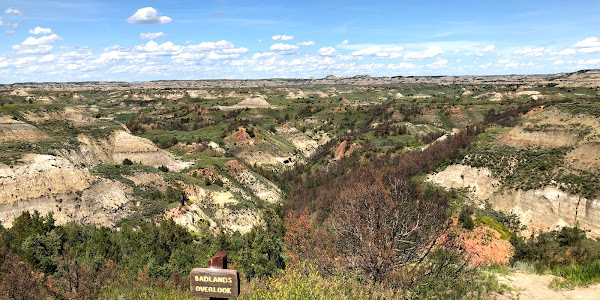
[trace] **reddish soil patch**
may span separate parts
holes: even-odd
[[[244,127],[239,127],[238,130],[229,136],[224,139],[231,142],[234,142],[240,144],[246,144],[251,142],[253,138],[249,135]]]
[[[458,224],[458,219],[454,216],[452,228],[448,232],[440,238],[440,242],[447,242],[458,249],[461,253],[464,259],[468,261],[470,266],[489,265],[496,263],[502,265],[507,265],[513,253],[514,249],[508,240],[500,239],[500,233],[486,225],[480,225],[472,230],[463,229]]]
[[[193,176],[199,177],[205,180],[213,181],[220,177],[216,169],[212,168],[203,168],[205,169],[200,169],[187,172],[188,175]]]
[[[348,143],[345,139],[344,141],[340,143],[334,152],[334,159],[337,160],[342,159],[340,158],[348,157],[356,150],[357,146],[355,143],[354,143],[349,146],[348,147]]]
[[[237,160],[231,160],[226,163],[223,167],[224,170],[229,174],[234,177],[235,177],[240,174],[240,173],[246,169],[244,165],[242,164]]]

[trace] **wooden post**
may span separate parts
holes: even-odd
[[[208,262],[208,268],[221,269],[227,269],[227,254],[224,252],[220,252],[212,257]],[[226,298],[220,298],[210,297],[209,300],[229,300]]]

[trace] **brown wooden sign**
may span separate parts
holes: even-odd
[[[194,296],[220,298],[237,298],[239,294],[240,284],[238,271],[229,269],[201,268],[193,268],[190,273],[190,282],[191,294]]]

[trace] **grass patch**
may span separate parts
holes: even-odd
[[[446,113],[440,110],[437,110],[436,113],[444,127],[444,128],[449,129],[451,129],[455,127],[455,126],[451,120],[450,115],[444,114]]]
[[[534,267],[531,263],[519,260],[520,261],[516,261],[512,264],[512,268],[516,270],[520,270],[529,273],[533,273],[535,272],[535,268]]]
[[[132,176],[135,172],[158,173],[157,169],[152,167],[139,164],[124,165],[100,164],[89,170],[91,174],[103,177],[109,179],[117,181],[131,186],[135,183],[131,180],[126,178],[125,176]]]
[[[558,265],[551,269],[551,273],[556,276],[561,277],[561,279],[555,279],[551,282],[551,286],[558,289],[569,288],[580,286],[586,286],[591,284],[600,283],[600,258],[590,263],[584,264]]]
[[[511,269],[507,266],[495,263],[485,268],[484,269],[489,272],[502,275],[509,275],[513,273]]]

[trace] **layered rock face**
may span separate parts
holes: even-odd
[[[126,187],[119,183],[104,179],[98,179],[91,175],[87,169],[75,165],[66,159],[50,155],[28,154],[22,158],[23,163],[12,166],[0,165],[0,220],[4,226],[10,226],[12,220],[26,210],[32,211],[36,210],[42,214],[53,213],[58,224],[72,221],[105,225],[110,225],[127,213],[123,206],[129,201],[126,191]]]
[[[488,200],[500,187],[500,182],[496,179],[492,177],[491,171],[487,168],[477,168],[466,165],[451,165],[441,172],[434,174],[428,176],[428,180],[436,183],[448,188],[469,188],[479,200]]]
[[[590,199],[565,192],[554,186],[547,186],[541,189],[508,191],[500,189],[501,185],[497,179],[493,178],[488,168],[478,168],[462,165],[451,165],[441,172],[427,176],[429,180],[448,188],[470,188],[476,199],[489,201],[493,208],[502,211],[515,213],[523,224],[535,228],[546,230],[556,229],[563,226],[573,226],[577,225],[582,228],[591,230],[593,235],[600,235],[600,201],[596,199]]]
[[[528,132],[523,130],[522,128],[516,127],[501,137],[501,142],[509,146],[516,147],[536,146],[547,147],[555,147],[572,146],[577,142],[578,138],[577,133],[569,130],[561,130],[539,131]]]
[[[591,230],[594,235],[600,235],[600,201],[597,199],[587,199],[584,197],[567,193],[560,190],[555,186],[547,186],[542,189],[529,190],[525,191],[519,190],[506,192],[492,196],[489,201],[495,209],[513,212],[519,216],[523,224],[537,228],[548,230],[556,229],[563,226],[573,226],[577,225],[582,228]]]
[[[8,117],[0,117],[0,143],[5,142],[23,141],[30,142],[35,142],[43,140],[47,138],[46,134],[34,126]]]
[[[91,151],[97,160],[106,163],[119,164],[126,158],[130,160],[154,167],[166,166],[171,170],[178,171],[190,165],[191,164],[179,161],[171,154],[155,146],[152,142],[147,139],[135,136],[123,130],[118,130],[111,135],[108,139],[96,140],[84,135],[79,135],[78,140],[86,145],[78,152],[73,154],[85,154]]]
[[[12,167],[4,166],[0,166],[0,185],[2,188],[0,191],[0,204],[5,205],[20,201],[52,195],[79,192],[89,187],[95,180],[86,169],[77,167],[64,158],[48,155],[28,154],[23,157],[23,163]]]

